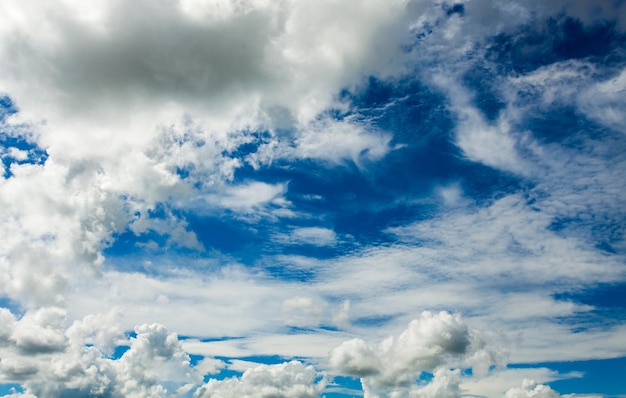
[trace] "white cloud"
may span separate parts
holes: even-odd
[[[433,379],[426,385],[419,387],[412,386],[409,392],[409,398],[453,398],[461,396],[461,390],[459,386],[460,382],[460,370],[439,369],[435,370]]]
[[[14,342],[16,348],[22,353],[26,355],[36,355],[42,353],[46,353],[63,351],[67,343],[64,333],[66,319],[66,315],[65,311],[58,308],[41,308],[34,312],[26,313],[22,319],[16,324],[11,338]]]
[[[14,136],[26,136],[50,154],[44,165],[12,164],[10,179],[0,179],[0,293],[26,308],[20,319],[0,308],[0,373],[2,380],[24,382],[28,392],[51,396],[77,391],[135,396],[166,395],[164,381],[172,381],[183,395],[202,375],[217,371],[223,365],[207,358],[193,372],[176,338],[153,321],[194,336],[241,337],[217,342],[184,341],[184,349],[216,356],[277,355],[322,358],[341,341],[357,335],[370,341],[397,331],[419,311],[429,308],[465,311],[467,324],[501,331],[512,343],[511,358],[518,361],[571,360],[624,355],[622,325],[571,332],[593,307],[555,299],[554,294],[604,282],[623,281],[623,258],[594,248],[597,219],[618,226],[623,219],[625,157],[621,148],[582,139],[582,149],[540,143],[520,125],[540,107],[570,106],[612,132],[609,138],[619,141],[624,130],[624,70],[599,78],[591,60],[560,62],[514,78],[496,79],[506,106],[493,121],[480,112],[471,91],[459,82],[481,54],[484,37],[515,31],[522,23],[562,12],[582,19],[585,25],[611,19],[623,30],[625,4],[608,0],[595,2],[539,1],[465,1],[463,17],[446,15],[441,1],[373,1],[358,7],[341,1],[117,1],[59,1],[9,0],[0,3],[0,58],[0,91],[12,97],[20,110],[1,127]],[[112,272],[118,258],[106,263],[102,251],[123,231],[167,235],[166,248],[205,249],[174,208],[216,214],[229,210],[249,221],[298,216],[298,211],[288,199],[288,182],[235,181],[236,171],[247,163],[257,169],[281,162],[309,159],[331,168],[353,163],[361,169],[393,153],[391,134],[372,127],[373,120],[327,118],[328,109],[350,114],[351,104],[337,101],[339,89],[360,87],[370,75],[391,81],[414,74],[441,90],[457,122],[455,141],[467,159],[526,178],[534,188],[507,194],[475,206],[464,200],[462,187],[454,185],[435,190],[447,206],[433,219],[388,230],[396,244],[364,247],[329,261],[283,255],[263,260],[311,273],[311,284],[282,280],[251,264],[249,269],[181,258],[151,268],[158,276]],[[467,329],[452,316],[437,315],[421,319],[398,338],[374,347],[359,339],[345,343],[331,356],[337,367],[367,379],[368,395],[395,383],[410,396],[458,396],[459,374],[436,367],[467,349]],[[294,363],[260,368],[256,375],[207,384],[224,396],[252,394],[254,386],[290,396],[289,381],[308,397],[320,393],[311,369]],[[338,236],[331,228],[313,227],[290,229],[292,243],[327,247],[337,242]],[[125,331],[141,323],[126,355],[114,362],[106,357]],[[405,378],[425,369],[435,372],[433,383],[407,387]],[[524,396],[546,394],[544,387],[528,384],[510,393]],[[574,227],[555,232],[553,223],[573,215],[582,220]],[[478,368],[498,358],[471,354],[462,360]],[[26,161],[30,153],[11,147],[0,155]],[[285,335],[285,324],[312,329],[307,333]],[[147,216],[160,203],[165,208],[166,218]],[[242,144],[257,148],[251,155],[237,153]],[[342,327],[342,332],[317,330],[321,325]],[[419,359],[403,352],[405,345],[421,353]],[[626,247],[622,237],[611,242],[617,249]],[[105,315],[114,306],[124,315]],[[510,291],[524,283],[524,293]],[[556,324],[555,317],[573,322]],[[267,137],[250,133],[267,130]]]
[[[299,245],[328,246],[335,244],[337,241],[337,234],[331,229],[320,227],[302,227],[300,228],[295,228],[288,234],[279,234],[275,236],[276,240],[282,243],[289,243]]]
[[[325,385],[325,380],[316,381],[317,374],[313,366],[306,366],[296,360],[286,363],[275,365],[262,365],[246,370],[240,378],[232,378],[221,380],[211,380],[205,385],[199,388],[194,394],[194,398],[212,397],[219,398],[246,398],[259,397],[312,398],[319,397]]]
[[[188,355],[182,351],[176,335],[168,333],[164,327],[157,324],[135,326],[136,337],[132,337],[128,343],[130,347],[119,359],[111,359],[112,349],[122,342],[123,332],[115,323],[116,313],[111,313],[99,316],[91,315],[67,327],[66,312],[58,308],[44,308],[33,312],[28,312],[17,321],[6,309],[3,314],[13,326],[9,336],[4,336],[0,349],[0,380],[4,383],[22,383],[26,393],[38,396],[69,396],[89,394],[107,396],[166,396],[168,385],[183,385],[189,381],[200,382],[202,377],[190,364]]]
[[[313,298],[298,296],[283,301],[282,310],[285,315],[284,324],[297,327],[318,326],[322,315],[322,308],[314,302]]]
[[[341,373],[360,377],[365,393],[365,398],[403,396],[427,397],[434,396],[449,397],[458,396],[460,379],[458,372],[451,372],[446,368],[474,350],[483,348],[472,345],[472,335],[460,316],[442,312],[438,314],[424,312],[419,319],[413,320],[405,331],[396,338],[390,337],[374,347],[359,339],[348,340],[333,350],[330,355],[330,364]],[[416,387],[414,383],[422,372],[432,372],[435,376],[431,382],[424,386]]]
[[[291,357],[310,358],[321,361],[326,358],[331,350],[343,342],[349,337],[346,333],[323,330],[318,330],[299,333],[276,333],[270,334],[266,333],[256,334],[243,338],[238,338],[216,341],[204,342],[192,339],[182,341],[185,351],[194,354],[212,356],[224,356],[233,358],[255,356],[266,356],[279,355],[286,358]]]
[[[147,221],[144,214],[161,202],[180,203],[191,197],[207,197],[206,205],[275,217],[293,217],[290,205],[282,196],[286,185],[251,181],[242,185],[230,185],[236,169],[246,161],[234,153],[242,143],[263,144],[248,132],[269,129],[269,144],[281,147],[275,154],[291,158],[311,158],[339,165],[346,159],[359,163],[380,159],[388,150],[389,136],[354,123],[327,120],[318,116],[333,105],[338,88],[359,84],[370,75],[390,76],[403,69],[401,42],[412,39],[407,24],[419,10],[413,3],[379,1],[344,14],[345,6],[332,2],[217,2],[202,4],[192,1],[127,3],[119,1],[96,1],[87,9],[80,1],[55,1],[42,6],[36,1],[7,1],[0,6],[0,57],[12,60],[0,66],[0,91],[12,97],[19,111],[7,119],[6,130],[21,134],[26,127],[33,141],[50,155],[44,166],[12,165],[14,177],[2,182],[2,229],[7,232],[0,246],[3,294],[33,304],[62,304],[67,275],[84,268],[98,271],[103,262],[102,251],[114,234],[123,231],[141,212],[147,225],[142,228],[171,232],[171,243],[198,250],[203,248],[182,222]],[[288,137],[277,135],[273,128],[284,123],[277,119],[291,120]],[[181,169],[190,175],[185,179],[176,173]]]
[[[433,83],[446,93],[451,103],[450,107],[455,113],[457,118],[456,137],[455,143],[469,160],[482,163],[489,166],[523,175],[527,175],[533,172],[532,164],[528,163],[519,153],[518,148],[522,142],[528,139],[525,135],[514,130],[506,118],[502,116],[494,123],[488,122],[483,114],[475,107],[471,93],[459,84],[460,76],[455,76],[460,71],[455,71],[450,75],[435,74],[432,78]]]
[[[533,391],[537,383],[546,383],[559,380],[582,377],[582,373],[574,372],[565,374],[561,374],[553,370],[546,368],[510,368],[506,369],[497,369],[482,378],[468,377],[462,379],[461,388],[465,393],[479,396],[492,397],[503,397],[510,390],[512,394],[517,393]],[[527,381],[533,379],[536,383]],[[545,388],[547,387],[541,387],[538,391]],[[523,386],[522,388],[513,386]]]
[[[546,398],[558,398],[560,395],[553,390],[548,386],[538,384],[531,380],[525,379],[522,383],[521,387],[509,389],[506,393],[504,398],[525,398],[529,397]]]
[[[580,109],[589,117],[604,125],[626,134],[626,115],[623,110],[626,105],[626,101],[623,96],[626,91],[626,69],[622,69],[618,75],[610,79],[593,84],[578,95],[577,102]]]
[[[338,347],[332,351],[330,360],[332,366],[348,374],[360,377],[365,377],[375,375],[380,373],[380,368],[381,364],[374,348],[369,345],[364,341],[360,339],[353,339],[343,343]]]
[[[339,122],[332,120],[321,120],[309,125],[295,141],[295,148],[293,156],[297,158],[308,158],[325,160],[339,165],[346,160],[351,160],[359,166],[364,161],[378,160],[390,150],[389,143],[392,137],[388,134],[380,132],[370,132],[357,124],[348,122]]]

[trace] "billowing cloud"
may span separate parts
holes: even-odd
[[[166,396],[172,385],[182,385],[192,381],[198,382],[202,375],[191,367],[189,357],[181,348],[176,334],[170,333],[160,324],[140,325],[135,328],[135,336],[130,338],[126,351],[117,359],[111,357],[114,348],[125,343],[124,334],[116,321],[117,313],[99,316],[91,315],[67,327],[65,311],[59,308],[44,308],[33,312],[28,312],[18,320],[6,311],[2,313],[12,327],[12,331],[4,337],[3,343],[0,347],[0,380],[5,383],[22,383],[26,393],[36,396],[133,396],[137,397],[154,396]]]
[[[560,395],[553,390],[548,386],[538,384],[531,380],[525,379],[520,387],[513,388],[507,391],[504,398],[524,398],[528,397],[547,398],[558,398]]]
[[[453,363],[477,348],[472,341],[472,336],[467,326],[459,316],[443,312],[436,314],[424,312],[421,317],[411,322],[406,330],[396,338],[390,337],[374,347],[359,339],[348,340],[330,352],[330,364],[342,373],[360,377],[365,393],[365,397],[400,396],[407,395],[421,397],[441,396],[445,397],[458,395],[459,373],[449,371],[442,366]],[[423,372],[432,372],[435,378],[427,386],[417,387],[414,383]]]
[[[262,365],[246,370],[240,378],[232,378],[221,380],[211,380],[205,385],[199,388],[194,394],[194,398],[216,397],[214,398],[257,397],[312,398],[319,397],[325,385],[324,379],[317,381],[317,374],[312,366],[306,366],[296,360],[276,365]]]

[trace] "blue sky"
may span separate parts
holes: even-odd
[[[120,0],[72,1],[9,0],[0,5],[0,153],[3,168],[0,196],[0,396],[259,397],[609,397],[626,397],[626,211],[626,17],[625,1],[492,1],[402,0],[369,2],[188,0],[124,2]]]

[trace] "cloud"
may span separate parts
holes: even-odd
[[[207,198],[205,205],[277,217],[294,215],[283,196],[285,185],[254,181],[230,186],[236,169],[253,160],[236,152],[244,144],[275,148],[278,158],[323,160],[333,164],[378,160],[388,152],[389,134],[370,130],[365,126],[318,116],[334,105],[338,87],[357,85],[371,74],[390,76],[402,69],[401,63],[387,62],[404,57],[399,41],[411,39],[407,24],[419,8],[402,1],[374,3],[345,14],[342,6],[328,1],[323,6],[287,1],[272,4],[262,1],[245,3],[145,2],[129,5],[119,1],[99,1],[86,9],[80,2],[60,1],[41,7],[35,2],[7,2],[1,6],[0,55],[12,61],[1,66],[0,91],[9,95],[20,111],[6,117],[4,128],[19,135],[27,131],[34,143],[47,152],[48,158],[44,165],[12,164],[12,179],[2,181],[2,227],[12,238],[4,238],[2,246],[2,270],[2,294],[34,304],[62,304],[67,276],[80,269],[99,271],[104,259],[101,251],[140,214],[146,229],[171,232],[171,243],[201,251],[201,245],[180,219],[165,225],[144,216],[161,202],[178,203],[191,197]],[[271,115],[286,114],[288,136],[279,136],[275,127],[285,125]],[[267,143],[250,132],[268,130]],[[261,158],[265,165],[275,157]]]
[[[0,350],[0,380],[5,383],[21,382],[26,394],[38,396],[82,396],[86,395],[107,396],[165,396],[171,385],[184,384],[191,380],[199,383],[201,376],[191,367],[189,357],[181,348],[176,334],[170,333],[160,324],[138,325],[134,330],[136,336],[130,338],[128,350],[117,359],[110,358],[112,351],[120,342],[125,343],[122,331],[115,322],[116,314],[90,315],[67,327],[65,310],[57,308],[45,308],[24,314],[18,321],[7,311],[3,310],[3,318],[8,318],[13,329],[8,337],[4,335]]]
[[[325,380],[316,381],[317,376],[316,372],[312,366],[306,366],[296,360],[276,365],[262,365],[246,370],[240,378],[230,378],[222,380],[211,380],[205,385],[199,388],[194,394],[194,398],[211,397],[219,398],[250,397],[260,397],[309,398],[319,397],[325,385]]]
[[[330,364],[341,373],[360,377],[365,393],[365,397],[397,396],[408,393],[410,397],[435,396],[450,397],[458,395],[459,375],[442,367],[446,364],[454,363],[455,358],[460,358],[469,353],[472,348],[472,335],[460,316],[442,312],[438,314],[423,312],[419,319],[413,320],[406,329],[396,338],[390,337],[374,347],[359,339],[348,340],[334,349],[330,355]],[[415,387],[413,382],[418,379],[423,372],[432,372],[436,376],[427,386]]]
[[[313,325],[315,326],[319,325],[322,313],[322,310],[319,305],[316,305],[312,298],[299,296],[283,301],[282,309],[285,314],[285,324],[293,326],[302,327]]]
[[[282,243],[299,245],[328,246],[334,245],[337,241],[337,234],[331,229],[320,227],[303,227],[299,228],[295,228],[288,234],[280,234],[275,236],[275,239]]]
[[[456,396],[471,383],[454,368],[471,366],[477,378],[491,378],[490,365],[503,362],[503,350],[483,351],[482,345],[502,343],[518,363],[623,356],[624,321],[596,306],[561,298],[623,281],[626,158],[623,144],[625,75],[623,64],[624,1],[372,1],[360,6],[340,1],[146,1],[95,0],[88,5],[76,0],[6,0],[0,6],[0,90],[1,158],[5,172],[0,181],[0,301],[21,310],[0,309],[0,378],[25,385],[26,394],[156,396],[192,393],[205,375],[236,364],[213,359],[212,355],[306,357],[324,368],[329,349],[334,369],[363,379],[368,395],[396,393],[411,396]],[[210,381],[198,394],[247,395],[266,387],[269,394],[315,396],[324,386],[315,370],[299,362],[254,368],[240,378]],[[205,215],[257,233],[242,253],[219,253],[199,237]],[[352,204],[328,194],[315,178],[333,181],[336,171],[355,178],[340,188],[359,192]],[[464,318],[446,313],[425,313],[398,336],[375,346],[367,342],[398,334],[417,312],[428,309],[463,312]],[[402,110],[407,87],[426,93],[433,104],[415,103]],[[411,184],[440,197],[434,201],[419,189],[407,191],[394,181],[399,163]],[[528,383],[510,393],[523,396],[547,394],[549,389]],[[413,159],[427,159],[419,167],[437,169],[437,181],[415,172]],[[431,106],[442,112],[442,128],[420,110]],[[161,237],[159,257],[139,239]],[[387,203],[385,209],[363,206],[370,194]],[[449,155],[445,168],[430,162],[432,153]],[[130,347],[119,359],[110,358],[120,343]],[[207,356],[194,367],[186,352]],[[549,371],[527,375],[545,384]],[[316,255],[338,249],[339,242],[347,248],[341,255]],[[424,372],[432,373],[432,382],[414,382]],[[519,380],[512,383],[498,381],[499,394]],[[179,341],[168,329],[194,338]],[[576,42],[574,54],[567,54],[569,42]],[[410,114],[406,121],[389,110]],[[590,50],[572,38],[578,33]]]
[[[64,334],[64,325],[66,321],[66,312],[58,308],[41,308],[33,313],[29,312],[16,325],[12,335],[12,339],[20,352],[26,355],[34,355],[62,351],[64,350],[66,343],[66,338]]]
[[[437,86],[446,91],[451,102],[450,107],[456,114],[458,119],[456,130],[456,143],[463,153],[469,160],[482,163],[488,166],[524,175],[528,174],[532,169],[531,165],[525,161],[518,151],[519,141],[524,140],[524,135],[513,130],[506,118],[500,118],[494,123],[489,123],[481,112],[474,105],[469,93],[457,83],[460,76],[454,77],[447,75],[435,75],[432,80]]]
[[[354,375],[358,377],[365,377],[375,375],[380,373],[380,362],[378,357],[373,348],[360,339],[353,339],[343,343],[332,352],[331,357],[331,365],[348,374]]]
[[[338,122],[331,119],[322,119],[308,126],[301,135],[296,138],[293,156],[297,158],[307,158],[324,160],[334,164],[340,164],[349,159],[359,166],[365,161],[374,161],[380,159],[391,149],[389,145],[392,137],[388,134],[382,132],[368,131],[357,123],[343,122]]]
[[[246,184],[227,188],[226,192],[218,199],[221,206],[228,208],[247,210],[259,206],[263,206],[271,202],[279,203],[280,196],[287,190],[285,184],[270,184],[259,182],[253,182]]]
[[[538,383],[545,383],[573,378],[580,378],[584,376],[579,372],[573,372],[562,374],[547,368],[509,368],[505,369],[497,369],[482,378],[470,377],[463,378],[460,386],[462,390],[469,394],[490,397],[503,397],[509,390],[512,394],[519,393],[533,393],[533,391],[552,391],[546,386],[542,386],[538,388]]]
[[[409,393],[409,397],[414,398],[430,398],[434,397],[439,398],[453,398],[461,395],[461,389],[459,388],[460,380],[460,370],[440,369],[442,368],[435,370],[432,381],[421,387],[412,387]]]
[[[561,396],[553,390],[548,386],[538,384],[531,380],[525,379],[522,383],[521,387],[513,388],[507,391],[504,398],[524,398],[528,397],[547,398],[557,398]]]
[[[626,92],[626,69],[622,69],[615,77],[592,84],[587,89],[579,93],[577,100],[579,108],[589,117],[606,126],[621,132],[625,134],[626,117],[623,112],[624,106],[624,92]]]

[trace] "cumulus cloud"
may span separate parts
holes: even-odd
[[[373,3],[345,14],[342,6],[330,1],[321,6],[300,2],[199,3],[191,1],[126,4],[118,1],[99,1],[86,8],[79,2],[61,1],[41,7],[37,2],[8,2],[1,5],[0,54],[11,61],[2,65],[0,91],[9,95],[20,111],[5,118],[5,129],[20,136],[26,125],[33,142],[49,154],[44,165],[12,164],[13,179],[2,180],[2,225],[7,234],[2,245],[3,294],[36,304],[61,303],[68,276],[78,267],[99,270],[103,262],[102,249],[131,223],[136,231],[167,231],[171,236],[170,243],[196,250],[204,249],[181,219],[165,224],[145,216],[158,204],[193,197],[203,198],[203,205],[277,217],[293,215],[282,195],[286,185],[252,181],[230,186],[235,170],[247,162],[258,166],[280,158],[315,159],[331,162],[377,160],[387,153],[390,136],[353,123],[318,117],[334,104],[338,87],[355,85],[371,74],[392,75],[403,68],[401,42],[410,38],[408,23],[419,7],[403,1]],[[243,144],[260,146],[256,159],[236,153]],[[252,136],[251,131],[268,130],[269,137]],[[288,135],[277,135],[277,127],[290,131]],[[24,153],[13,150],[12,155],[23,159]],[[273,154],[261,156],[268,147]]]
[[[540,384],[538,384],[531,380],[525,379],[520,387],[513,388],[509,390],[505,393],[505,398],[525,398],[529,397],[546,398],[557,398],[561,395],[557,393],[548,386]]]
[[[12,329],[2,335],[3,339],[0,345],[0,380],[5,383],[21,383],[27,395],[42,396],[127,396],[137,397],[154,396],[168,396],[168,389],[173,385],[186,385],[189,381],[200,382],[205,366],[199,371],[191,367],[189,357],[181,348],[176,334],[170,333],[160,324],[138,325],[134,330],[136,335],[128,340],[128,348],[117,360],[111,357],[114,347],[125,343],[124,335],[116,320],[115,312],[98,316],[90,315],[67,326],[65,311],[59,308],[43,308],[26,314],[17,320],[8,310],[2,310],[2,317]]]
[[[443,365],[451,365],[454,361],[467,355],[476,347],[472,346],[472,335],[460,316],[443,312],[436,314],[424,311],[419,318],[411,322],[406,330],[401,333],[397,338],[391,337],[383,341],[377,346],[372,346],[360,339],[355,339],[344,342],[330,353],[330,364],[342,373],[360,377],[365,393],[365,397],[389,397],[406,395],[418,397],[450,397],[458,395],[460,378],[458,372],[452,372]],[[414,384],[423,372],[432,372],[435,378],[427,385],[418,387]]]
[[[210,397],[221,398],[228,398],[243,397],[248,398],[257,397],[312,398],[319,397],[325,385],[324,379],[318,381],[315,369],[311,366],[306,366],[297,360],[285,363],[276,365],[262,365],[246,370],[240,378],[230,378],[222,380],[211,380],[205,385],[199,388],[194,394],[194,398],[206,398]]]
[[[504,369],[497,369],[490,373],[485,377],[478,378],[474,377],[462,379],[461,389],[469,394],[490,397],[504,397],[508,390],[517,393],[533,391],[539,385],[554,381],[583,377],[583,374],[579,372],[571,372],[563,374],[547,368],[508,368]],[[543,386],[536,389],[537,390],[548,390],[548,386]],[[528,381],[533,379],[535,382]]]
[[[66,319],[66,315],[65,311],[58,308],[42,308],[32,312],[27,312],[16,325],[12,337],[18,350],[22,353],[28,355],[34,355],[53,352],[63,351],[66,343],[66,337],[64,333]]]

